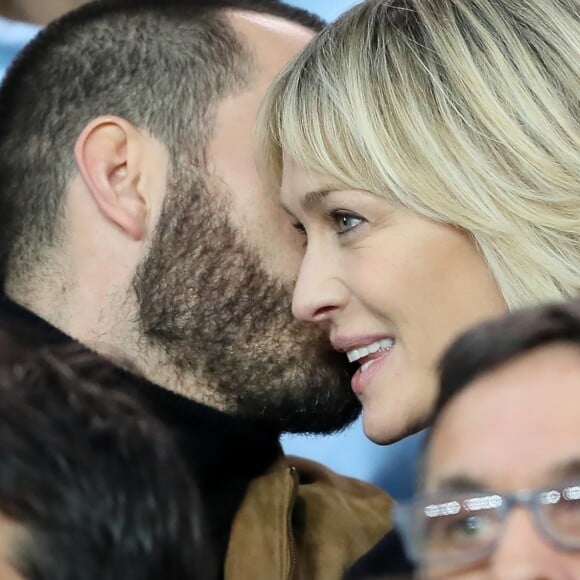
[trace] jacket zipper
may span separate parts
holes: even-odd
[[[296,564],[296,555],[295,540],[293,532],[292,518],[294,506],[296,498],[298,485],[297,476],[295,467],[292,466],[288,469],[292,479],[292,491],[290,499],[289,508],[287,514],[287,526],[289,547],[290,559],[290,564],[288,574],[288,580],[293,580]]]

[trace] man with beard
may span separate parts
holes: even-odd
[[[87,5],[49,25],[20,55],[0,90],[0,227],[4,289],[3,325],[19,342],[35,345],[76,340],[103,356],[102,383],[127,384],[174,432],[183,454],[199,484],[211,529],[211,541],[223,563],[224,577],[241,579],[336,578],[389,529],[390,500],[376,488],[329,473],[316,465],[283,457],[278,440],[281,431],[330,432],[348,424],[360,411],[349,386],[348,370],[316,331],[293,320],[290,313],[290,289],[301,258],[301,243],[283,211],[273,204],[257,177],[252,154],[252,130],[260,100],[276,73],[321,27],[312,15],[271,0],[105,0]]]

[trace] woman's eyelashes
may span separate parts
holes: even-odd
[[[305,227],[301,222],[297,221],[295,221],[292,225],[294,229],[298,231],[300,234],[305,235],[306,235],[306,231]]]
[[[335,230],[338,235],[344,235],[351,232],[367,221],[366,219],[359,215],[348,210],[329,210],[328,215]]]
[[[335,233],[339,236],[343,236],[352,232],[360,226],[368,221],[363,217],[351,211],[342,209],[340,210],[329,210],[325,215],[327,222]],[[292,223],[295,230],[296,230],[307,239],[308,235],[307,229],[303,223],[297,220]]]
[[[296,221],[292,223],[293,228],[303,237],[303,247],[306,248],[307,244],[307,234],[305,226],[300,222]]]

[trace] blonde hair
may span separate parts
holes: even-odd
[[[280,188],[284,153],[305,170],[328,176],[349,188],[365,190],[404,206],[428,218],[461,228],[469,233],[487,261],[509,309],[528,304],[576,295],[580,290],[580,10],[578,0],[369,0],[352,9],[322,32],[283,71],[264,102],[258,125],[258,152],[261,171],[272,187]]]

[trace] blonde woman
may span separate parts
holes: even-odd
[[[577,0],[370,0],[353,8],[316,38],[279,77],[264,105],[258,134],[262,170],[308,243],[294,292],[293,309],[296,317],[325,327],[334,347],[357,365],[351,384],[363,404],[365,432],[380,444],[394,441],[422,427],[428,419],[436,392],[436,367],[442,351],[459,332],[487,317],[522,306],[570,296],[580,292],[580,5]]]
[[[370,0],[352,9],[323,32],[283,71],[264,104],[258,131],[261,169],[306,240],[305,254],[294,292],[293,310],[296,317],[324,327],[334,347],[356,365],[351,386],[362,401],[365,433],[374,441],[388,444],[427,424],[437,390],[437,363],[444,349],[462,330],[488,317],[526,305],[568,297],[580,292],[580,9],[578,0]]]

